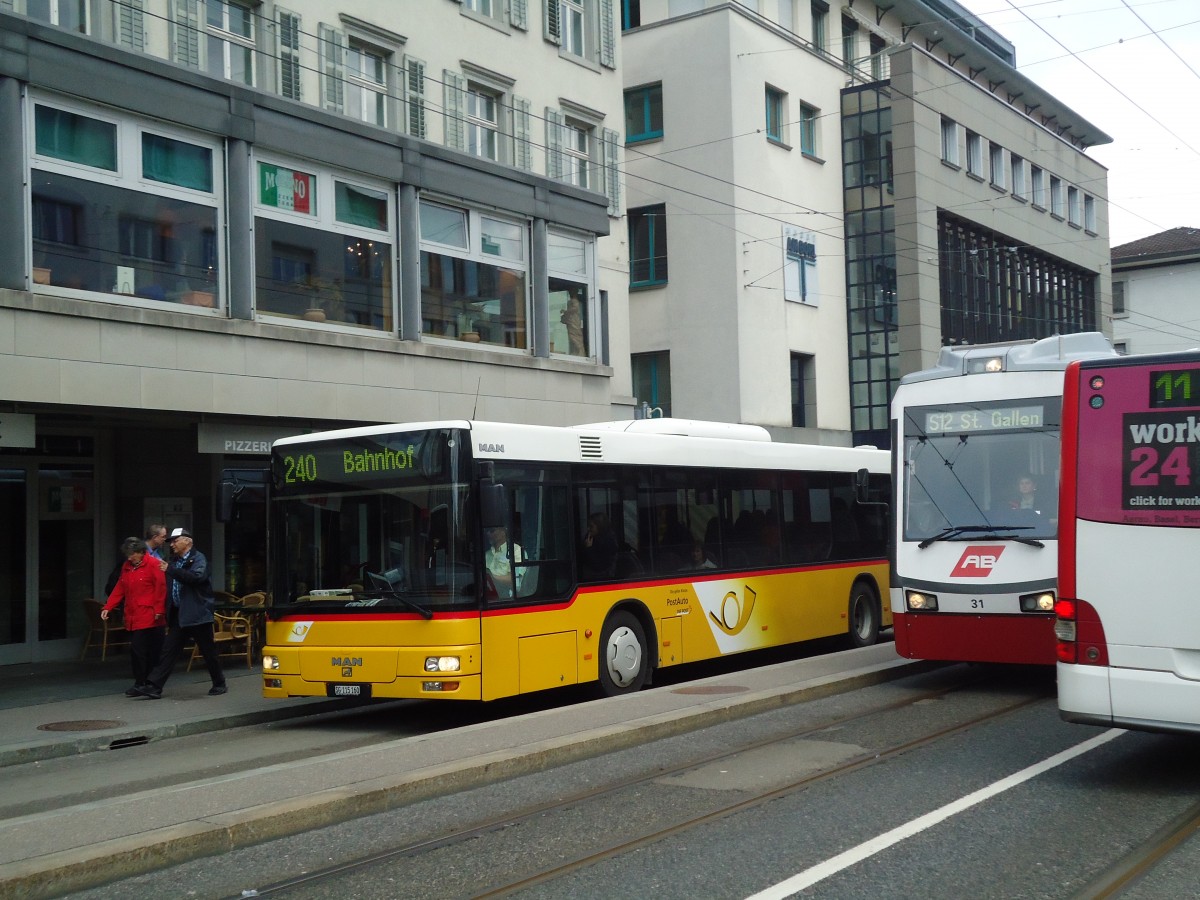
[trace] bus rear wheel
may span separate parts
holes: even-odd
[[[602,655],[599,668],[599,679],[602,692],[606,696],[614,696],[639,691],[647,681],[649,660],[644,629],[636,617],[625,611],[617,611],[610,615],[601,631],[600,650]]]
[[[851,591],[848,607],[848,642],[852,649],[874,645],[878,640],[881,618],[879,601],[874,592],[868,585],[862,582],[856,582]]]

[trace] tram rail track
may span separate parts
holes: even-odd
[[[807,737],[950,695],[977,685],[979,678],[973,676],[953,685],[928,691],[841,717],[832,717],[714,753],[696,755],[671,767],[646,772],[499,815],[472,826],[382,851],[258,888],[257,896],[283,895],[294,889],[316,886],[350,874],[440,850],[611,795],[743,754]],[[481,898],[500,897],[559,878],[621,854],[808,788],[814,784],[883,762],[932,743],[1007,716],[1044,699],[1039,693],[884,749],[869,751],[766,791],[762,791],[662,827],[631,836],[625,836],[578,854],[555,866],[515,879],[499,881],[470,896]]]

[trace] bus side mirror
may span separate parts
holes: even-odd
[[[508,501],[506,492],[503,484],[497,484],[486,480],[480,482],[480,498],[481,524],[484,529],[496,527],[508,527],[509,519]]]
[[[869,502],[869,492],[870,472],[865,468],[859,468],[855,474],[855,497],[857,502],[861,504]]]

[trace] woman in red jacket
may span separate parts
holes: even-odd
[[[125,691],[126,696],[134,697],[142,696],[136,688],[146,683],[150,672],[159,659],[164,639],[166,623],[165,612],[166,591],[165,578],[157,559],[148,555],[146,541],[136,537],[129,537],[122,542],[121,551],[125,558],[118,581],[101,613],[102,618],[107,619],[111,610],[124,602],[124,624],[130,635],[130,655],[135,685]]]

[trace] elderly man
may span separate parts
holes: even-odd
[[[162,690],[187,642],[194,639],[205,660],[213,684],[208,695],[221,695],[228,691],[213,636],[213,612],[214,600],[206,556],[194,549],[192,535],[184,528],[175,528],[166,539],[172,554],[171,562],[163,561],[160,566],[166,578],[169,631],[164,643],[161,658],[138,693],[150,699],[162,698]]]

